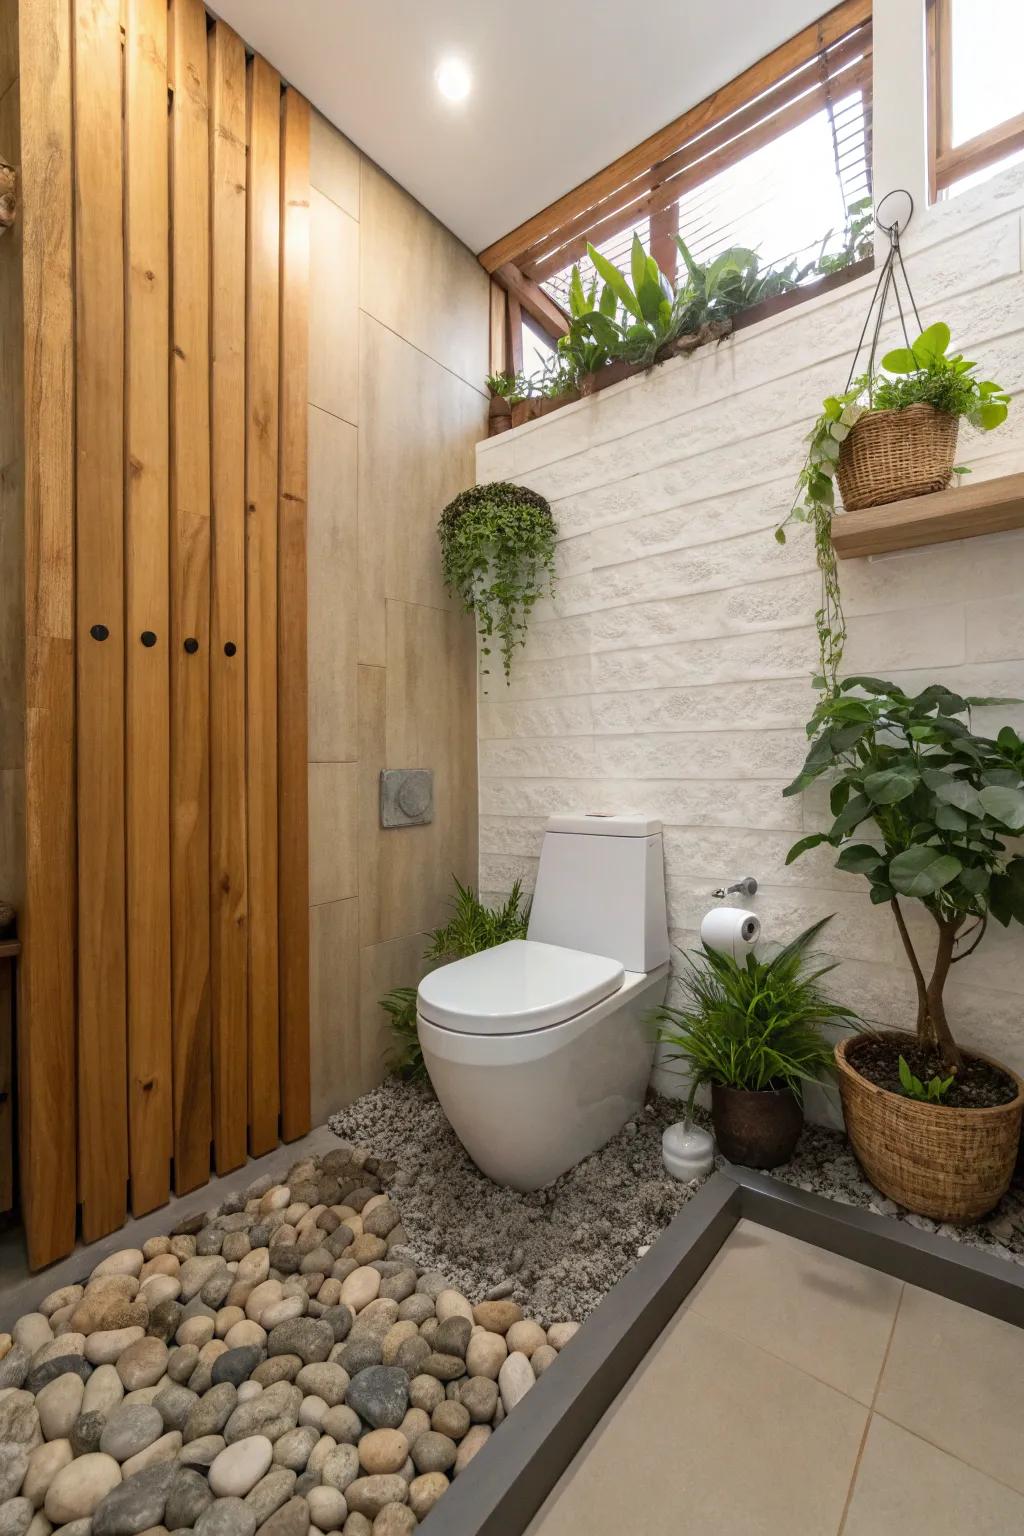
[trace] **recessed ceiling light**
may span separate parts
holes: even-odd
[[[439,90],[446,99],[453,102],[462,102],[468,95],[471,88],[471,77],[468,69],[462,60],[454,57],[443,60],[435,72],[435,79]]]

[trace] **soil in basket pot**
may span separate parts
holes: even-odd
[[[793,1093],[785,1092],[740,1090],[712,1084],[712,1121],[719,1150],[731,1162],[749,1167],[769,1169],[783,1164],[791,1158],[803,1126],[803,1112]]]
[[[862,1077],[880,1087],[898,1094],[903,1092],[899,1074],[899,1057],[903,1056],[915,1076],[925,1083],[937,1076],[944,1081],[950,1075],[949,1069],[938,1052],[918,1046],[912,1038],[905,1043],[888,1038],[868,1039],[852,1044],[847,1053],[847,1060]],[[1010,1076],[993,1063],[964,1054],[962,1067],[941,1104],[950,1108],[988,1108],[1010,1103],[1017,1097],[1017,1085]]]

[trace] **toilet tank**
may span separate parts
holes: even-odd
[[[650,972],[669,958],[661,822],[637,816],[559,815],[549,819],[545,832],[528,930],[528,938],[616,959],[629,971]]]

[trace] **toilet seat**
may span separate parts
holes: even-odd
[[[533,940],[514,940],[444,966],[424,978],[418,991],[418,1011],[424,1020],[440,1028],[476,1035],[509,1036],[559,1025],[583,1013],[622,989],[625,977],[624,967],[616,960]]]

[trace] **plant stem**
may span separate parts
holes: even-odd
[[[939,937],[934,967],[926,992],[926,1008],[932,1040],[940,1051],[947,1066],[952,1070],[958,1070],[962,1065],[962,1058],[951,1033],[944,1008],[943,990],[953,956],[953,951],[957,932],[962,923],[962,918],[939,919],[936,915],[935,920],[939,929]]]
[[[918,1037],[922,1044],[936,1044],[934,1040],[928,1038],[928,1004],[926,979],[912,943],[897,897],[893,896],[890,902],[901,938],[913,972],[918,995],[917,1031]]]

